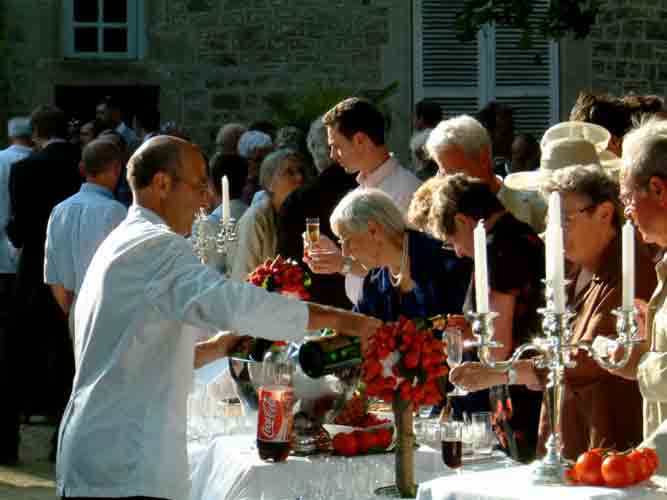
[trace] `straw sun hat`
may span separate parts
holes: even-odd
[[[594,124],[583,122],[571,121],[557,124],[546,131],[540,143],[542,152],[539,169],[534,171],[520,172],[508,175],[504,180],[505,185],[511,189],[537,191],[549,180],[554,171],[572,165],[578,165],[597,164],[606,169],[613,175],[617,175],[623,161],[605,148],[611,136],[605,128]]]

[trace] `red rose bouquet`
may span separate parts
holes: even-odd
[[[437,405],[443,398],[437,383],[438,379],[447,375],[448,371],[444,346],[444,342],[435,338],[430,327],[422,320],[415,321],[400,317],[398,322],[382,326],[370,341],[362,368],[363,380],[366,387],[366,394],[390,402],[396,398],[413,403],[415,409],[420,405]]]
[[[414,498],[416,491],[414,476],[414,452],[413,413],[420,405],[435,405],[444,399],[444,386],[442,392],[439,383],[449,372],[446,364],[445,343],[433,335],[434,321],[422,319],[412,320],[400,317],[398,322],[382,326],[369,342],[362,368],[362,377],[365,384],[366,394],[392,403],[397,434],[395,475],[396,485],[402,496]]]
[[[285,259],[279,255],[273,260],[268,259],[251,273],[247,277],[246,281],[252,284],[263,288],[271,292],[277,292],[285,295],[289,295],[302,300],[308,300],[310,296],[307,290],[311,283],[311,279],[309,274],[304,272],[302,268],[293,260]]]

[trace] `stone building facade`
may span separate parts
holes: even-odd
[[[409,1],[400,0],[144,0],[146,46],[144,56],[132,61],[67,59],[63,55],[63,0],[4,0],[5,6],[9,54],[7,59],[9,115],[25,114],[38,103],[54,102],[58,86],[159,86],[159,105],[164,120],[173,120],[185,128],[194,141],[209,148],[220,124],[229,121],[249,122],[271,118],[263,97],[277,93],[298,96],[303,89],[316,83],[353,90],[374,90],[398,79],[400,87],[391,104],[397,114],[408,121],[410,102],[410,62],[409,32],[404,34],[410,14]],[[409,131],[398,119],[395,134],[405,136]]]
[[[145,46],[141,56],[133,60],[86,60],[64,57],[63,41],[67,35],[63,20],[64,0],[1,0],[6,46],[3,57],[7,85],[0,85],[5,92],[0,118],[29,112],[37,104],[58,101],[59,89],[69,89],[70,100],[86,88],[152,88],[164,120],[173,120],[185,128],[193,140],[210,150],[217,127],[228,121],[249,122],[272,118],[264,98],[277,93],[297,98],[306,89],[317,83],[353,91],[379,89],[396,80],[400,90],[388,101],[394,118],[389,144],[406,161],[415,76],[415,0],[129,0],[143,5]],[[667,83],[667,64],[662,59],[667,50],[667,0],[606,0],[590,38],[584,41],[563,40],[559,45],[558,90],[560,118],[565,118],[580,89],[591,89],[619,94],[630,92],[664,94]]]

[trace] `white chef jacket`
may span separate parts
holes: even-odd
[[[235,329],[242,333],[254,333],[270,339],[297,339],[303,336],[308,320],[307,306],[303,303],[250,285],[227,281],[220,274],[198,261],[189,242],[169,229],[160,216],[145,208],[133,204],[126,218],[101,245],[92,260],[77,299],[74,341],[76,368],[72,394],[61,423],[57,464],[57,493],[63,497],[98,496],[108,497],[149,496],[177,500],[187,500],[189,493],[188,468],[186,449],[186,399],[192,382],[195,339],[182,331],[187,324],[210,330]]]

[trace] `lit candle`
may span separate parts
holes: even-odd
[[[565,312],[565,290],[564,267],[563,236],[561,221],[561,202],[559,192],[554,192],[550,195],[548,217],[549,223],[546,230],[546,249],[545,253],[546,259],[546,278],[552,288],[553,292],[554,309],[556,313],[561,313]]]
[[[633,307],[635,292],[635,244],[634,227],[629,220],[623,225],[622,233],[622,308],[628,310]]]
[[[483,220],[480,220],[474,231],[474,254],[475,286],[477,313],[489,313],[489,296],[487,272],[487,260],[486,233]]]
[[[229,183],[226,175],[222,177],[222,219],[225,226],[228,224],[230,217],[230,210],[229,187]]]

